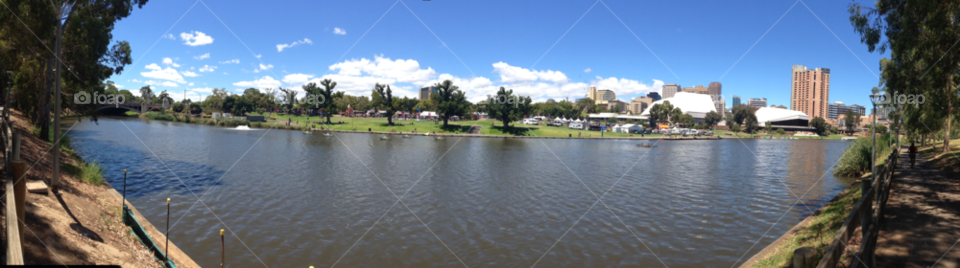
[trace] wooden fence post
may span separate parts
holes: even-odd
[[[802,247],[794,250],[793,261],[793,268],[814,268],[818,264],[816,261],[817,251],[812,247]]]

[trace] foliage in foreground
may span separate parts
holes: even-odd
[[[838,163],[834,171],[833,175],[839,177],[848,177],[861,176],[870,170],[872,157],[873,139],[869,138],[859,138],[845,150]],[[890,147],[891,137],[889,133],[884,133],[878,137],[876,142],[877,150],[877,158],[879,159],[890,152]]]

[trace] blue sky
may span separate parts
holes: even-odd
[[[176,100],[210,95],[212,88],[223,88],[236,93],[246,88],[298,88],[305,83],[328,77],[338,82],[338,88],[352,95],[369,95],[375,82],[392,84],[396,95],[415,97],[416,88],[451,78],[474,102],[504,86],[539,100],[583,97],[590,85],[614,90],[622,101],[660,89],[663,83],[677,83],[685,87],[721,82],[728,107],[734,94],[743,98],[766,97],[769,104],[789,105],[791,65],[831,68],[830,101],[868,105],[870,89],[878,84],[880,53],[868,53],[849,23],[846,1],[621,1],[454,1],[450,0],[316,1],[187,0],[183,1],[152,1],[117,24],[113,39],[130,41],[135,63],[110,79],[125,89],[135,91],[148,83],[158,90],[169,90]]]

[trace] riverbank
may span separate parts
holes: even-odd
[[[120,197],[116,190],[101,178],[98,165],[86,163],[62,140],[61,165],[60,194],[48,192],[44,194],[28,193],[26,199],[26,216],[24,220],[27,230],[20,236],[24,238],[23,250],[25,265],[120,265],[124,267],[162,267],[148,248],[144,247],[121,221]],[[15,131],[21,133],[21,158],[31,166],[24,179],[31,180],[41,180],[50,186],[51,164],[49,155],[51,143],[43,141],[37,136],[29,120],[17,111],[12,111],[11,119],[15,124]],[[178,267],[199,267],[190,257],[182,252],[171,241],[170,256]],[[159,232],[128,203],[153,239],[163,239]]]
[[[822,254],[833,240],[835,234],[849,215],[857,201],[861,199],[862,193],[859,181],[852,184],[832,199],[765,248],[761,250],[742,264],[740,268],[753,267],[761,268],[770,267],[788,267],[792,265],[793,252],[797,249],[803,247],[812,247]],[[844,254],[845,259],[850,254]]]

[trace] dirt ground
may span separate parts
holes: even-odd
[[[24,220],[27,230],[20,236],[25,238],[23,248],[25,264],[118,265],[125,267],[163,267],[121,221],[120,208],[121,198],[109,184],[98,186],[80,181],[72,175],[79,163],[76,153],[63,151],[60,158],[66,166],[61,168],[60,193],[35,194],[28,192],[26,200],[26,216]],[[50,156],[46,154],[51,147],[32,133],[28,119],[14,110],[11,118],[16,124],[16,132],[22,133],[21,159],[27,162],[29,168],[25,180],[43,180],[50,186]],[[175,246],[171,240],[171,257],[178,267],[199,267]],[[165,238],[137,213],[138,220],[143,224],[155,241],[161,241]]]

